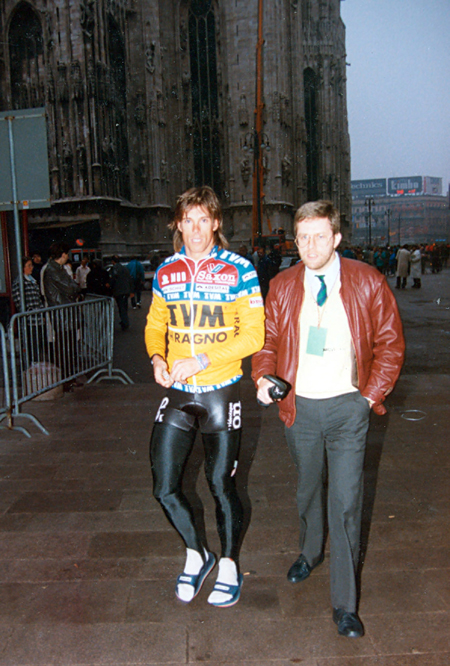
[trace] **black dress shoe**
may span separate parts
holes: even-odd
[[[348,612],[339,608],[333,608],[333,620],[337,625],[339,634],[346,637],[357,638],[364,635],[364,628],[357,614],[358,613]]]
[[[323,562],[325,556],[322,554],[318,561],[312,566],[309,565],[302,553],[298,558],[293,564],[290,568],[288,572],[287,577],[290,582],[295,583],[300,582],[308,578],[314,568]]]

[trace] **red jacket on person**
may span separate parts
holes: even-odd
[[[373,267],[359,261],[340,257],[341,297],[347,316],[356,357],[358,377],[358,388],[362,395],[374,402],[373,409],[376,414],[383,414],[387,411],[382,404],[388,394],[392,391],[397,380],[403,363],[405,347],[402,324],[394,296],[384,276]],[[294,423],[296,413],[295,400],[295,387],[299,355],[300,330],[299,318],[304,295],[304,284],[305,268],[303,263],[299,263],[277,275],[271,282],[266,304],[266,335],[264,348],[255,354],[252,361],[252,376],[255,382],[264,374],[274,374],[289,382],[293,387],[285,399],[278,403],[280,419],[289,427]]]

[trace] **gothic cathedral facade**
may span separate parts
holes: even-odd
[[[167,225],[177,196],[191,185],[210,184],[220,196],[224,209],[225,229],[232,246],[251,240],[253,158],[258,12],[261,12],[263,36],[261,77],[263,106],[261,155],[264,187],[264,224],[291,230],[294,210],[308,199],[329,198],[340,208],[345,227],[351,220],[349,135],[347,126],[345,29],[340,16],[340,0],[2,0],[0,11],[0,111],[46,107],[51,208],[29,211],[29,229],[63,228],[84,223],[99,225],[99,244],[105,254],[144,255],[151,249],[169,249],[170,241]]]

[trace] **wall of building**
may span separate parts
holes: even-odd
[[[224,207],[226,232],[234,246],[251,238],[252,154],[249,150],[254,130],[255,86],[258,0],[82,0],[5,0],[0,7],[0,110],[44,105],[47,112],[52,207],[47,211],[30,212],[30,226],[46,226],[86,220],[86,215],[98,214],[101,231],[101,245],[106,252],[144,255],[150,249],[171,247],[166,227],[177,195],[194,184],[211,183],[219,193]],[[340,18],[340,0],[273,0],[264,2],[263,97],[265,105],[263,131],[271,150],[264,149],[264,232],[279,226],[290,229],[294,210],[309,198],[330,198],[341,210],[346,235],[351,217],[350,182],[350,158],[346,102],[345,29]],[[205,93],[205,72],[196,80],[194,40],[201,50],[203,17],[208,25],[209,71],[214,83]],[[24,35],[21,48],[15,48],[10,36]],[[199,163],[211,167],[211,175],[200,175]],[[213,151],[204,150],[210,140]]]

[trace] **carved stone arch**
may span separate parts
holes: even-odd
[[[39,14],[29,3],[24,0],[18,4],[11,15],[7,32],[11,97],[12,109],[41,107],[45,104],[45,56],[43,28]]]

